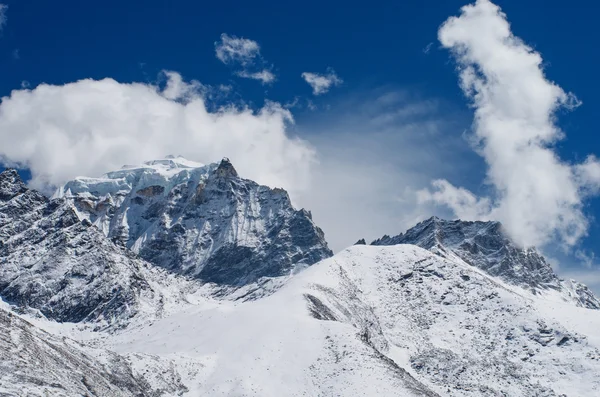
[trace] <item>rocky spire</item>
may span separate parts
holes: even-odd
[[[12,168],[9,168],[0,173],[0,200],[7,201],[20,194],[26,191],[27,188],[16,170]]]
[[[238,175],[237,171],[235,169],[229,159],[230,158],[224,157],[215,171],[215,174],[219,177],[224,177],[222,178],[231,177],[237,177]]]

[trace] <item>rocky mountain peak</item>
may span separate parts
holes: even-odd
[[[380,245],[412,244],[426,249],[443,257],[456,256],[471,265],[477,267],[491,275],[498,277],[511,284],[517,285],[529,290],[534,294],[551,290],[562,295],[565,300],[573,301],[579,305],[600,310],[600,299],[594,296],[584,284],[565,282],[558,277],[543,256],[533,247],[522,247],[516,244],[505,232],[500,222],[494,221],[475,221],[449,220],[432,217],[418,224],[404,233],[393,237],[385,236],[372,242],[371,245]]]
[[[0,173],[0,200],[5,201],[9,200],[14,197],[26,191],[27,187],[26,186],[19,175],[16,169],[9,168]]]
[[[465,221],[459,220],[449,221],[434,216],[419,223],[402,234],[391,237],[387,235],[372,242],[371,245],[388,245],[401,244],[408,240],[413,244],[429,250],[436,248],[448,248],[460,245],[465,241],[475,239],[479,241],[486,237],[487,244],[496,243],[496,246],[490,248],[500,248],[504,245],[514,245],[507,235],[503,232],[501,223],[494,221]]]
[[[259,185],[253,181],[241,178],[229,160],[225,158],[218,164],[203,165],[183,159],[171,157],[147,162],[140,166],[128,166],[98,178],[79,178],[69,182],[58,190],[54,197],[64,197],[76,207],[79,214],[97,226],[106,236],[130,249],[145,260],[174,272],[194,277],[204,281],[231,286],[241,286],[256,282],[262,278],[288,275],[332,255],[325,240],[322,230],[315,225],[308,211],[294,209],[286,190]]]
[[[234,167],[230,161],[229,158],[225,157],[225,159],[224,157],[215,171],[215,175],[219,177],[225,178],[228,177],[234,177],[232,178],[238,177],[238,174]]]

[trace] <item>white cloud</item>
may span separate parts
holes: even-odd
[[[215,42],[215,50],[217,58],[222,62],[226,64],[237,63],[244,65],[254,62],[255,58],[260,57],[260,47],[257,42],[249,39],[241,38],[223,33],[220,41]]]
[[[578,184],[584,195],[587,194],[589,195],[594,194],[600,189],[600,163],[594,155],[589,155],[583,163],[579,164],[576,164],[573,171]]]
[[[306,72],[302,73],[301,76],[312,88],[314,95],[320,95],[328,92],[330,88],[334,86],[338,86],[343,83],[343,79],[339,78],[333,69],[328,69],[327,74],[322,74]]]
[[[197,99],[199,95],[203,95],[206,89],[201,83],[195,80],[188,82],[184,81],[182,77],[179,73],[172,71],[164,71],[163,73],[166,78],[166,84],[160,93],[166,99],[174,101],[181,101],[185,102]]]
[[[240,38],[223,33],[221,37],[220,41],[215,42],[215,47],[216,57],[226,65],[240,66],[241,70],[235,71],[234,74],[242,78],[246,78],[261,81],[263,85],[272,83],[276,80],[276,76],[272,71],[272,66],[267,64],[260,52],[260,46],[256,41],[244,38]]]
[[[236,72],[239,77],[252,79],[261,81],[263,85],[264,84],[269,84],[275,81],[275,75],[270,71],[266,69],[258,72],[249,72],[244,70]]]
[[[164,88],[141,83],[124,84],[111,79],[97,80],[87,79],[59,86],[43,84],[33,89],[14,90],[9,97],[2,98],[0,108],[0,162],[30,168],[32,175],[31,186],[48,191],[50,185],[57,185],[79,175],[97,176],[126,164],[138,163],[170,154],[181,155],[190,159],[206,163],[218,161],[225,156],[229,157],[243,176],[271,186],[285,187],[293,192],[308,187],[311,167],[315,161],[314,149],[306,142],[288,134],[288,127],[293,121],[291,114],[276,103],[268,103],[258,111],[242,107],[229,106],[210,111],[203,93],[203,86],[197,82],[186,82],[176,72],[166,72],[167,81]]]
[[[434,191],[424,190],[417,191],[417,199],[420,204],[431,202],[448,206],[454,213],[458,217],[464,219],[481,219],[489,216],[490,206],[490,202],[488,198],[479,198],[465,188],[457,188],[445,180],[434,180],[432,183]]]
[[[595,252],[589,252],[589,253],[583,250],[577,250],[575,253],[575,258],[576,258],[581,261],[584,267],[590,269],[597,266],[594,265],[596,260],[595,256]]]
[[[457,215],[472,218],[490,218],[500,220],[516,240],[525,245],[543,245],[557,239],[566,246],[572,246],[587,233],[588,221],[583,211],[583,202],[587,196],[597,193],[600,186],[600,166],[596,158],[590,157],[582,164],[573,165],[561,160],[552,145],[565,135],[556,125],[555,112],[561,107],[571,109],[581,104],[575,96],[566,92],[545,77],[541,55],[512,34],[509,23],[499,7],[487,0],[479,0],[474,4],[463,7],[459,17],[451,17],[439,29],[439,39],[443,47],[449,48],[457,61],[461,88],[471,101],[475,112],[473,128],[475,146],[488,165],[486,183],[493,188],[493,197],[480,199],[468,191],[454,188],[448,181],[435,181],[433,192],[422,192],[420,198],[449,206]]]
[[[6,24],[7,20],[7,15],[8,5],[2,4],[0,4],[0,31],[2,31]]]

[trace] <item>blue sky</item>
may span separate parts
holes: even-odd
[[[229,86],[229,95],[213,99],[216,105],[242,104],[258,110],[271,100],[289,108],[296,122],[286,128],[286,134],[301,137],[317,149],[318,165],[311,168],[313,184],[308,191],[324,190],[320,195],[289,185],[299,204],[312,209],[337,249],[362,237],[374,238],[385,233],[399,233],[430,211],[439,215],[453,216],[440,206],[415,209],[411,191],[426,188],[431,180],[441,178],[483,196],[491,190],[485,182],[487,164],[466,141],[472,129],[473,110],[458,83],[456,61],[438,40],[438,28],[448,17],[457,15],[467,1],[374,1],[354,4],[340,1],[306,1],[300,5],[287,2],[257,1],[237,4],[185,1],[107,1],[100,3],[74,1],[44,2],[28,0],[6,1],[6,21],[0,37],[0,95],[7,96],[23,87],[35,88],[42,83],[59,86],[83,79],[111,78],[120,83],[166,84],[162,70],[177,71],[185,81],[196,80],[207,87]],[[600,105],[597,74],[598,56],[589,48],[600,36],[593,20],[600,6],[588,1],[574,0],[566,8],[562,1],[499,1],[514,34],[543,55],[545,76],[573,94],[583,103],[573,111],[559,110],[557,123],[567,135],[554,146],[562,161],[581,162],[590,154],[600,154],[600,141],[597,137],[595,111]],[[561,261],[560,271],[566,275],[576,275],[600,289],[600,274],[593,260],[585,266],[581,264],[596,251],[600,222],[595,220],[600,211],[600,200],[586,197],[583,210],[590,223],[588,235],[566,250],[546,248],[546,252]],[[225,64],[215,56],[215,45],[223,33],[256,42],[260,47],[259,67],[269,69],[277,78],[271,85],[235,75],[243,68],[239,63]],[[343,83],[316,97],[300,75],[305,72],[326,74],[331,67]],[[326,190],[333,180],[341,181],[336,189]],[[217,160],[226,152],[208,151]],[[255,172],[259,177],[267,172],[261,169]]]
[[[416,88],[426,95],[433,95],[464,103],[447,52],[437,50],[437,28],[447,17],[456,14],[465,1],[441,1],[425,3],[416,1],[371,1],[367,6],[339,1],[308,1],[297,7],[284,2],[258,1],[233,6],[216,2],[171,1],[106,1],[96,5],[78,1],[42,2],[30,0],[4,1],[9,6],[8,19],[0,44],[3,75],[0,90],[5,95],[25,80],[35,85],[41,82],[60,84],[83,78],[112,77],[119,81],[153,81],[160,70],[176,70],[188,78],[196,78],[207,84],[221,84],[232,79],[228,69],[214,57],[214,43],[223,32],[249,38],[260,43],[264,57],[274,64],[279,76],[278,83],[267,89],[269,98],[284,101],[296,95],[309,94],[309,89],[299,77],[305,70],[320,70],[329,64],[346,80],[345,90],[388,84]],[[570,121],[576,129],[583,120],[591,120],[594,97],[595,64],[586,44],[600,35],[591,23],[585,23],[586,15],[594,15],[599,7],[592,2],[573,0],[568,8],[558,1],[499,1],[511,21],[514,32],[541,51],[548,65],[548,76],[579,96],[585,104]],[[260,102],[265,98],[264,91],[251,82],[235,79],[245,98]],[[574,132],[565,145],[571,141],[575,150],[581,142]],[[434,43],[428,57],[421,52],[430,43]],[[12,59],[15,49],[19,55],[19,60]]]

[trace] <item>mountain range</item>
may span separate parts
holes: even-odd
[[[295,210],[286,191],[241,178],[228,159],[206,166],[178,157],[171,156],[136,166],[127,166],[98,178],[79,177],[62,185],[51,198],[27,187],[14,169],[0,173],[0,396],[569,396],[597,396],[600,389],[600,301],[585,284],[559,278],[538,250],[514,243],[499,222],[473,222],[431,218],[394,237],[384,236],[367,245],[364,240],[334,255],[308,210]]]

